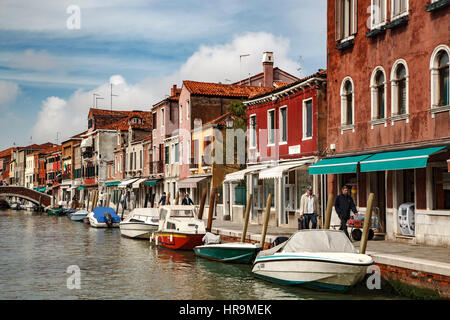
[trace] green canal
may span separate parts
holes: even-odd
[[[266,299],[400,299],[386,290],[370,290],[363,284],[344,294],[329,293],[279,285],[255,278],[252,273],[250,265],[240,265],[224,264],[196,257],[192,252],[179,252],[156,247],[147,241],[129,239],[121,237],[119,229],[94,229],[83,223],[73,222],[67,217],[52,217],[27,211],[16,211],[9,210],[0,212],[0,299],[162,299],[166,300],[181,299],[255,300]],[[74,274],[67,272],[70,265],[80,269],[79,288],[69,289],[67,283]]]

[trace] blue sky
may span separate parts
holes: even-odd
[[[154,0],[64,1],[42,0],[34,2],[22,0],[2,0],[0,7],[0,113],[0,149],[8,148],[14,141],[18,146],[30,143],[56,142],[56,133],[60,132],[60,139],[85,130],[87,111],[92,103],[92,95],[95,91],[105,98],[99,101],[99,107],[109,107],[109,83],[114,80],[114,90],[119,96],[113,103],[114,108],[121,109],[139,108],[145,111],[168,94],[172,84],[181,85],[182,80],[215,81],[238,80],[240,75],[261,72],[262,51],[275,51],[275,65],[297,76],[304,76],[326,66],[326,1],[296,0],[283,0],[278,2],[262,0],[237,1],[233,0],[182,0]],[[65,24],[70,16],[66,11],[70,5],[77,5],[81,11],[80,30],[69,30]],[[239,54],[252,53],[244,60],[242,68],[239,64]]]

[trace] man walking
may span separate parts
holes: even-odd
[[[312,229],[316,229],[317,225],[318,204],[318,200],[316,196],[312,192],[312,186],[307,186],[306,193],[302,195],[300,205],[300,218],[304,217],[305,221],[305,229],[309,229],[310,222],[312,222]]]
[[[347,229],[347,222],[350,218],[350,210],[353,211],[356,216],[358,216],[358,212],[356,208],[355,204],[352,198],[349,193],[349,186],[344,185],[341,190],[341,194],[336,198],[335,203],[335,209],[341,221],[340,230],[344,231],[348,238],[350,239]]]
[[[163,194],[160,199],[158,203],[158,205],[166,205],[166,201],[167,197],[165,192],[163,192]]]

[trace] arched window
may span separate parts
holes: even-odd
[[[386,79],[384,70],[382,67],[378,67],[372,72],[371,83],[371,94],[372,116],[372,120],[382,119],[386,118]]]
[[[341,88],[341,124],[345,126],[354,125],[354,90],[353,83],[351,78],[348,77],[344,79]]]
[[[443,45],[436,48],[433,53],[430,66],[431,72],[431,92],[432,102],[431,100],[432,107],[442,107],[450,105],[449,100],[450,93],[449,84],[449,61],[450,51],[448,47]]]
[[[391,84],[392,88],[391,92],[392,112],[393,115],[405,115],[409,114],[409,103],[408,99],[409,95],[408,87],[409,81],[409,76],[407,66],[405,60],[398,60],[394,65],[391,74]]]

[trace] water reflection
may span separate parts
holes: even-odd
[[[238,299],[355,299],[393,298],[364,288],[345,295],[312,291],[300,288],[284,286],[257,279],[252,274],[250,265],[224,264],[196,257],[193,252],[179,251],[156,247],[147,241],[138,241],[121,237],[119,229],[94,229],[83,223],[73,222],[67,217],[57,217],[19,211],[0,211],[0,299],[201,299],[217,299],[221,300]],[[69,265],[78,265],[81,271],[81,290],[69,290],[66,285],[69,275],[66,271]]]

